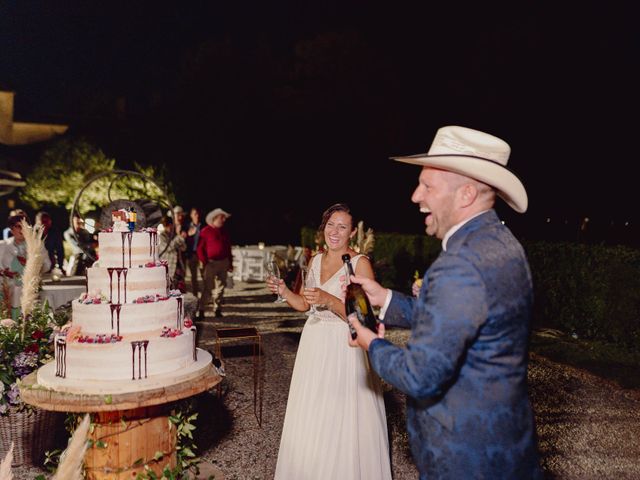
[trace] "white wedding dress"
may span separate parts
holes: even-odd
[[[391,476],[385,407],[379,377],[369,368],[364,350],[348,346],[348,326],[341,318],[326,309],[309,316],[302,331],[292,376],[275,475],[275,480],[390,480]],[[342,294],[340,276],[344,273],[342,268],[322,285],[322,289],[340,298]],[[320,279],[321,253],[312,260],[311,268],[316,279]],[[354,269],[360,256],[352,258]]]

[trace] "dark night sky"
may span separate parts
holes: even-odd
[[[220,206],[235,214],[230,224],[238,242],[294,241],[300,224],[317,225],[322,209],[337,201],[347,201],[373,230],[423,232],[423,219],[409,199],[420,169],[388,160],[389,155],[425,152],[438,126],[457,124],[488,131],[507,140],[513,148],[509,166],[523,181],[530,195],[530,212],[520,217],[501,205],[498,212],[521,235],[535,236],[545,227],[544,218],[567,219],[572,224],[586,214],[593,223],[630,220],[640,224],[637,208],[637,180],[630,171],[639,159],[632,142],[638,131],[638,32],[633,11],[617,2],[493,2],[370,2],[362,0],[322,1],[273,1],[156,3],[0,1],[0,86],[16,91],[16,120],[69,122],[74,133],[91,135],[124,168],[135,162],[168,165],[180,203],[209,209]],[[115,98],[126,97],[127,113],[125,122],[115,122]]]

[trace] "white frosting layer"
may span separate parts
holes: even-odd
[[[192,363],[185,368],[162,375],[150,376],[146,379],[134,380],[129,379],[107,381],[97,378],[80,380],[71,378],[64,378],[56,376],[56,362],[52,361],[38,369],[37,376],[38,386],[54,389],[59,392],[65,392],[84,395],[101,394],[114,394],[151,391],[196,379],[212,369],[212,357],[207,351],[197,348],[197,361]]]
[[[165,266],[126,269],[126,279],[125,276],[125,271],[121,271],[120,276],[115,269],[109,276],[109,270],[101,265],[100,267],[92,267],[87,269],[88,289],[90,296],[98,290],[107,297],[107,301],[114,303],[131,303],[137,298],[149,295],[154,296],[157,294],[163,296],[167,294],[167,272]]]
[[[103,344],[80,343],[76,341],[67,342],[65,352],[61,358],[56,347],[56,364],[58,369],[63,369],[65,379],[110,381],[119,380],[129,380],[133,382],[137,380],[178,371],[185,368],[194,362],[195,329],[184,328],[181,335],[171,338],[161,337],[160,329],[146,334],[127,335],[120,342]],[[146,350],[139,347],[132,348],[132,341],[142,341],[149,340]]]
[[[100,232],[98,236],[99,246],[98,258],[100,267],[137,267],[151,262],[155,263],[158,257],[157,246],[157,234],[153,232]]]
[[[173,329],[182,328],[182,321],[184,314],[182,302],[182,297],[170,297],[169,299],[152,303],[131,304],[131,303],[124,304],[119,307],[107,303],[101,304],[82,304],[77,300],[72,303],[73,325],[80,327],[81,335],[110,334],[126,335],[154,330],[160,330],[165,326]]]
[[[39,381],[43,386],[84,391],[86,381],[86,391],[100,391],[104,383],[106,390],[138,391],[160,383],[168,385],[188,372],[191,376],[205,367],[194,359],[195,343],[195,327],[183,328],[183,296],[167,297],[167,271],[165,266],[156,264],[157,237],[155,233],[141,232],[126,233],[114,232],[100,232],[99,267],[87,268],[88,297],[95,300],[98,292],[107,298],[100,303],[81,303],[78,299],[72,303],[72,327],[80,327],[71,334],[95,340],[99,334],[111,339],[119,336],[122,340],[111,343],[89,343],[64,338],[64,347],[56,343],[54,365],[43,370],[42,383],[38,372]],[[140,297],[165,297],[164,300],[145,303],[132,303]],[[183,332],[173,337],[160,335],[164,328]],[[142,345],[133,342],[146,342],[146,348]]]

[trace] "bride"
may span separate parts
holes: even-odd
[[[373,278],[373,270],[369,259],[349,248],[349,241],[357,232],[348,205],[336,203],[324,212],[320,229],[323,233],[328,250],[311,257],[307,284],[303,294],[297,294],[288,289],[282,280],[268,279],[267,284],[273,293],[280,293],[294,310],[310,312],[301,335],[292,376],[275,474],[275,480],[390,480],[391,476],[385,408],[379,379],[369,367],[364,351],[348,346],[349,330],[345,320],[342,286],[344,279],[342,255],[348,252],[357,275]],[[312,276],[316,279],[314,289],[310,281]]]

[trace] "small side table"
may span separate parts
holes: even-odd
[[[88,480],[124,480],[134,478],[140,473],[144,473],[146,463],[159,477],[166,463],[172,468],[178,464],[175,449],[178,433],[169,420],[172,402],[196,395],[214,387],[222,380],[212,365],[209,353],[198,351],[200,358],[208,359],[208,365],[195,377],[174,384],[142,391],[111,394],[92,394],[70,393],[50,389],[37,384],[37,370],[23,378],[19,391],[24,401],[41,409],[65,412],[92,412],[94,428],[88,436],[95,444],[84,454]],[[154,458],[159,450],[165,454],[160,462]],[[98,448],[94,445],[101,440],[107,446]],[[56,367],[54,362],[39,368]]]
[[[260,427],[262,423],[263,397],[263,377],[261,355],[262,355],[261,340],[261,336],[255,327],[225,327],[225,328],[215,328],[216,337],[215,350],[216,355],[221,361],[223,360],[222,351],[222,345],[223,341],[244,340],[251,340],[253,358],[254,402],[254,413]],[[221,397],[221,382],[217,386],[218,397]]]

